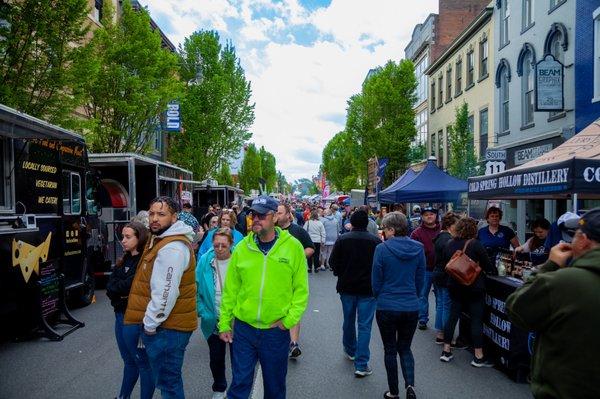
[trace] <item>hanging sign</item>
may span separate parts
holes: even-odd
[[[536,111],[564,111],[564,67],[562,63],[554,58],[551,54],[547,54],[543,59],[536,64],[535,73],[535,77]]]
[[[181,130],[180,103],[173,101],[167,105],[166,118],[165,117],[166,123],[165,130],[171,132],[180,132]]]

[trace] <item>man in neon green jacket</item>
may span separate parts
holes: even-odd
[[[278,202],[269,196],[261,196],[254,200],[250,209],[252,216],[252,232],[237,245],[230,260],[221,301],[219,329],[221,339],[232,344],[232,382],[227,394],[228,399],[246,399],[250,396],[256,362],[260,360],[264,386],[264,397],[268,399],[285,398],[288,351],[290,343],[289,329],[299,322],[308,302],[308,282],[305,256],[302,245],[286,231],[275,227],[275,218]]]

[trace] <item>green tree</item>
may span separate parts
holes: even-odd
[[[323,151],[322,160],[323,171],[327,174],[327,178],[334,189],[347,192],[353,188],[359,187],[359,176],[357,172],[361,170],[355,167],[356,159],[355,153],[359,153],[359,149],[346,130],[338,133],[328,142]]]
[[[73,71],[82,59],[82,45],[89,28],[87,0],[23,0],[0,3],[0,48],[0,103],[13,107],[23,112],[59,123],[77,107],[77,99],[72,94]]]
[[[261,160],[260,155],[254,144],[250,143],[247,147],[242,163],[239,174],[240,187],[248,194],[252,189],[259,190],[259,178],[261,178]]]
[[[232,186],[233,184],[233,179],[229,165],[227,162],[223,162],[216,176],[216,178],[219,184]]]
[[[358,122],[359,129],[352,130],[353,134],[361,146],[364,155],[361,160],[369,159],[374,156],[389,159],[388,170],[392,172],[404,171],[410,162],[410,147],[416,136],[417,132],[414,123],[414,116],[413,105],[415,101],[415,91],[417,83],[414,73],[414,64],[409,60],[403,60],[398,63],[389,60],[382,69],[367,80],[363,86],[362,97],[362,121]],[[387,184],[391,183],[392,173],[387,173],[384,180]]]
[[[463,179],[470,177],[475,175],[477,164],[474,148],[474,142],[473,133],[469,127],[468,120],[468,105],[464,103],[456,109],[456,118],[449,135],[449,151],[448,170],[451,175]]]
[[[248,81],[236,55],[235,49],[229,42],[222,46],[217,31],[199,31],[186,38],[183,45],[179,47],[180,61],[180,75],[185,84],[181,105],[182,119],[185,130],[184,134],[174,136],[170,143],[170,152],[169,157],[172,161],[193,171],[196,179],[205,179],[215,173],[218,165],[238,155],[241,148],[251,137],[250,127],[254,120],[254,104],[250,104],[251,94],[251,85]]]
[[[158,32],[152,29],[148,12],[144,9],[134,10],[127,0],[123,2],[120,15],[116,22],[113,19],[113,11],[106,5],[101,27],[94,32],[94,36],[84,50],[87,62],[81,65],[78,71],[80,85],[77,90],[84,96],[84,112],[89,119],[82,124],[86,138],[93,152],[133,152],[144,153],[148,148],[150,141],[160,127],[159,117],[166,109],[168,102],[176,98],[181,90],[177,77],[177,56],[161,46],[161,38]]]
[[[290,184],[291,183],[288,183],[286,178],[281,171],[277,171],[277,189],[279,193],[286,194],[290,193],[292,188]]]
[[[266,190],[268,194],[274,192],[276,186],[277,180],[276,160],[273,154],[267,151],[264,146],[260,148],[259,154],[261,161],[261,176],[266,182]]]

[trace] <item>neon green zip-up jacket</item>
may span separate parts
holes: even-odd
[[[276,227],[278,238],[271,250],[265,256],[259,249],[254,239],[255,233],[250,233],[236,246],[230,261],[225,281],[220,310],[219,332],[227,332],[232,330],[232,322],[235,317],[259,329],[267,329],[280,318],[284,326],[289,329],[299,322],[307,306],[309,296],[306,258],[301,243],[287,232]]]

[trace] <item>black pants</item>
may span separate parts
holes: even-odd
[[[225,369],[225,361],[227,344],[219,338],[217,334],[212,334],[207,340],[209,347],[209,362],[211,371],[213,378],[213,383],[212,388],[213,392],[226,392],[227,384]]]
[[[414,358],[411,349],[412,340],[416,329],[418,318],[418,311],[408,312],[376,310],[376,319],[380,332],[384,348],[384,361],[386,369],[389,389],[391,395],[399,395],[399,390],[397,357],[399,354],[402,372],[405,383],[405,388],[409,386],[414,386],[414,365],[415,367]]]
[[[483,344],[483,333],[484,299],[484,294],[461,295],[454,293],[450,290],[451,305],[449,318],[444,329],[444,343],[451,344],[453,337],[455,328],[462,311],[467,311],[471,318],[470,322],[472,343],[474,348],[482,348]]]
[[[314,253],[311,257],[308,262],[309,270],[313,265],[315,270],[320,267],[320,253],[321,243],[314,243]]]

